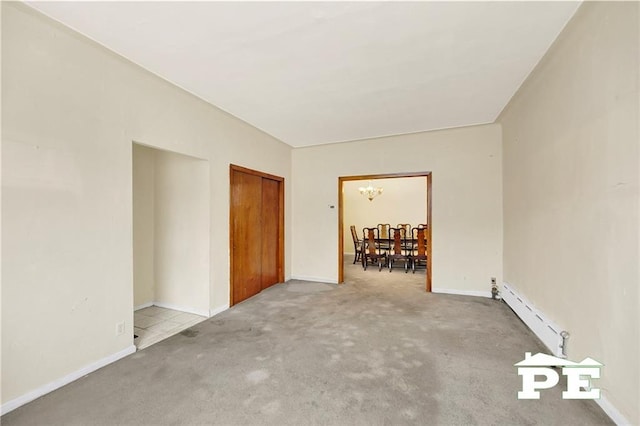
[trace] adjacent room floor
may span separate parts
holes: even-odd
[[[502,302],[476,297],[424,293],[424,274],[367,270],[346,260],[344,286],[294,281],[272,287],[226,311],[45,396],[2,417],[2,426],[44,424],[106,425],[171,424],[269,425],[530,424],[612,424],[594,401],[562,400],[562,385],[543,391],[541,400],[518,401],[517,394],[522,384],[514,364],[522,360],[526,352],[545,351],[542,345]]]
[[[147,347],[182,331],[206,319],[206,317],[180,311],[155,306],[151,306],[136,311],[134,314],[134,336],[138,336],[134,339],[134,343],[139,350]]]

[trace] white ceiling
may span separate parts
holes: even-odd
[[[493,122],[578,8],[579,2],[27,2],[33,7],[104,45],[143,67],[291,145],[297,147]]]

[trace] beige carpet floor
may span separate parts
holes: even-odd
[[[336,285],[295,281],[275,286],[225,312],[87,376],[2,417],[2,425],[271,425],[448,425],[452,424],[511,425],[567,425],[612,424],[593,401],[566,401],[561,399],[562,385],[543,392],[540,401],[519,401],[516,395],[522,383],[513,364],[523,359],[525,352],[539,352],[545,349],[504,303],[485,298],[424,293],[424,273],[366,271],[346,261],[346,284]]]

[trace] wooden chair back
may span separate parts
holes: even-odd
[[[363,228],[363,251],[368,255],[372,255],[374,256],[378,254],[379,250],[377,243],[379,237],[379,233],[378,228]]]
[[[379,238],[390,238],[389,233],[390,228],[390,224],[386,223],[388,224],[379,223],[377,226]]]
[[[390,256],[405,256],[405,249],[407,245],[407,235],[404,228],[390,228]]]
[[[358,245],[359,247],[360,242],[359,237],[358,237],[355,225],[351,225],[350,228],[352,239],[357,248]]]
[[[381,269],[386,259],[386,251],[379,245],[379,232],[378,228],[365,228],[363,230],[362,255],[362,263],[365,270],[366,270],[369,262],[378,263],[379,269]]]
[[[427,249],[427,227],[416,227],[412,229],[412,238],[415,244],[415,248],[414,257],[421,259],[426,259]]]
[[[390,272],[392,271],[394,263],[397,261],[403,261],[405,272],[407,272],[411,260],[410,253],[412,252],[410,243],[408,239],[408,234],[404,228],[396,227],[398,228],[390,228],[390,245],[389,249],[390,251],[387,257],[387,262]]]
[[[397,224],[396,228],[401,229],[402,237],[405,238],[409,238],[411,235],[411,226],[412,225],[404,223],[406,224]]]
[[[351,225],[350,228],[351,233],[354,246],[354,254],[355,252],[353,264],[354,262],[354,265],[357,261],[361,260],[362,252],[362,247],[361,242],[357,234],[356,228],[355,225]]]

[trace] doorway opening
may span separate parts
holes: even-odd
[[[205,160],[134,143],[132,157],[133,187],[133,256],[134,344],[141,349],[179,332],[209,317],[210,297],[210,217],[209,162]]]
[[[353,181],[372,181],[375,187],[376,180],[385,179],[414,178],[424,178],[424,199],[420,201],[426,201],[426,217],[424,222],[416,223],[415,226],[422,223],[427,224],[427,245],[426,250],[427,254],[426,267],[425,290],[430,293],[432,286],[432,229],[433,225],[432,220],[432,176],[431,172],[418,172],[414,173],[403,173],[351,176],[344,176],[338,178],[338,249],[338,283],[344,283],[344,267],[345,235],[350,240],[350,234],[345,233],[345,202],[344,189]],[[371,202],[375,203],[376,199]]]

